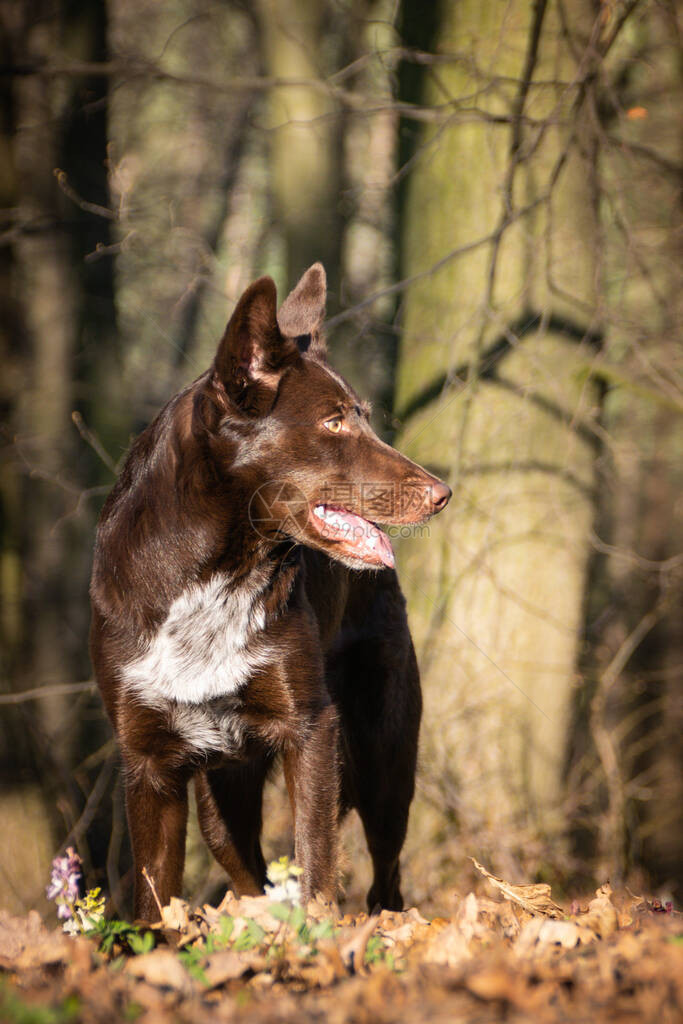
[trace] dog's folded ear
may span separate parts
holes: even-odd
[[[276,311],[276,287],[271,277],[262,277],[250,285],[241,297],[231,317],[214,359],[211,380],[218,393],[227,393],[234,403],[252,414],[263,414],[271,407],[282,372],[288,363],[299,358],[299,352],[293,340],[284,336],[279,329]]]
[[[325,314],[326,302],[326,273],[321,263],[317,262],[306,271],[283,303],[277,315],[278,323],[281,331],[285,336],[295,339],[300,350],[319,357],[324,357],[326,352],[325,342],[321,334],[321,329]]]

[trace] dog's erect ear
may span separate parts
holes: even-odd
[[[288,337],[296,340],[300,351],[323,357],[327,351],[321,329],[325,314],[326,300],[326,275],[322,264],[318,262],[312,265],[303,275],[296,286],[284,301],[278,313],[277,318],[281,332]]]
[[[287,362],[298,357],[298,350],[292,340],[283,336],[278,326],[276,311],[276,287],[271,277],[262,277],[250,285],[240,299],[231,317],[217,351],[213,365],[212,382],[219,391],[223,389],[239,405],[249,412],[263,412],[272,402],[281,374]]]

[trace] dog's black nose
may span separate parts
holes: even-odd
[[[441,482],[432,485],[431,492],[431,498],[435,511],[441,511],[446,505],[450,499],[452,492],[450,488],[445,484]]]

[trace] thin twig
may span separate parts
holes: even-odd
[[[639,5],[642,0],[630,0],[623,8],[610,35],[598,47],[601,58],[604,60],[613,45],[621,32],[623,26]]]
[[[117,219],[117,215],[111,210],[98,204],[88,201],[79,196],[78,194],[68,182],[67,173],[56,167],[53,172],[60,188],[68,198],[84,211],[112,221]]]
[[[95,692],[96,688],[94,681],[49,685],[15,693],[5,694],[0,695],[0,704],[7,705],[13,705],[54,696],[59,696],[74,693]]]
[[[96,453],[107,467],[116,475],[118,472],[116,465],[104,448],[95,434],[86,425],[81,414],[77,411],[73,411],[71,418],[80,435],[91,447]]]
[[[666,600],[660,599],[655,607],[648,612],[623,642],[600,677],[596,691],[591,701],[589,724],[594,744],[603,770],[608,799],[608,807],[601,827],[603,854],[609,858],[611,874],[619,881],[623,878],[625,866],[624,842],[626,794],[618,747],[605,720],[608,696],[626,665],[645,637],[658,622],[666,607]]]
[[[163,908],[158,896],[153,878],[149,873],[147,867],[143,865],[142,871],[142,875],[150,887],[154,899],[158,908],[161,920],[163,918]]]

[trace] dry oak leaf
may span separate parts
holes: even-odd
[[[467,989],[478,998],[485,1001],[502,1001],[514,1004],[521,1004],[525,1003],[526,987],[519,976],[504,966],[499,968],[493,967],[483,969],[474,973],[467,978],[465,984]]]
[[[9,967],[26,946],[42,938],[46,933],[39,914],[34,910],[30,911],[26,918],[14,917],[4,910],[0,914],[0,966]]]
[[[177,897],[172,897],[169,904],[161,908],[161,921],[152,925],[152,930],[161,931],[168,943],[181,948],[189,944],[201,936],[201,930],[199,922],[194,919],[187,902]]]
[[[306,912],[307,918],[317,921],[327,920],[340,921],[341,915],[338,904],[334,901],[324,897],[321,893],[317,893],[306,905]]]
[[[521,930],[521,924],[516,912],[514,904],[509,901],[498,901],[483,897],[477,897],[477,903],[480,922],[484,923],[491,930],[505,938],[515,939]]]
[[[399,943],[405,946],[413,943],[417,940],[427,937],[431,931],[431,926],[429,921],[421,915],[417,908],[413,907],[403,912],[382,912],[379,917],[378,924],[378,930],[382,936],[388,939],[393,943]]]
[[[507,899],[516,903],[532,914],[540,914],[553,918],[559,918],[563,917],[563,910],[550,898],[551,886],[545,883],[518,885],[513,885],[493,875],[474,858],[470,858],[476,869],[487,879],[489,883]]]
[[[65,976],[66,984],[82,984],[85,977],[89,975],[103,960],[95,952],[94,942],[82,935],[72,937],[69,946],[69,953]]]
[[[461,966],[460,971],[455,971],[451,980],[451,986],[465,989],[482,1001],[499,1001],[522,1006],[528,1002],[528,989],[526,981],[516,966],[499,957],[492,959],[478,959]]]
[[[240,902],[239,899],[232,890],[228,889],[225,893],[222,899],[216,908],[211,907],[209,904],[205,904],[203,910],[204,914],[208,916],[210,911],[212,917],[213,913],[220,915],[232,915],[234,906]]]
[[[483,923],[479,920],[480,910],[479,904],[477,898],[473,892],[470,892],[460,906],[458,910],[456,920],[459,928],[464,938],[468,941],[474,938],[483,938],[487,930]]]
[[[454,967],[461,965],[463,961],[471,958],[472,954],[470,950],[468,941],[456,924],[449,924],[437,934],[428,945],[423,956],[424,962]]]
[[[590,929],[600,938],[604,938],[619,929],[619,921],[617,911],[611,900],[612,893],[611,886],[607,883],[597,889],[595,898],[589,904],[587,912],[576,917],[576,924]]]
[[[358,974],[364,974],[368,972],[365,966],[365,955],[369,939],[378,923],[379,917],[375,915],[371,915],[366,922],[353,929],[350,935],[341,941],[339,945],[342,960],[350,972]]]
[[[157,988],[169,988],[186,997],[193,992],[194,987],[190,976],[178,958],[177,954],[169,949],[158,949],[148,953],[139,955],[130,959],[125,965],[124,970],[133,977]]]
[[[50,933],[44,926],[38,913],[32,909],[26,918],[12,916],[4,911],[0,911],[0,968],[24,969],[53,964],[68,960],[72,941],[60,929]]]
[[[331,940],[325,940],[318,945],[316,956],[311,960],[295,959],[288,965],[285,973],[288,979],[295,979],[305,982],[308,988],[325,988],[342,979],[348,977],[348,971],[336,943]]]
[[[195,911],[195,915],[203,920],[210,925],[217,924],[224,915],[224,913],[216,907],[208,903],[204,903],[202,907],[198,907]]]
[[[262,896],[245,896],[238,900],[232,900],[227,906],[223,900],[220,906],[224,907],[224,911],[235,918],[235,928],[232,937],[236,938],[246,926],[247,919],[256,922],[267,933],[272,934],[281,930],[282,922],[270,913],[270,908],[274,902],[272,898],[262,894]]]
[[[580,944],[586,944],[596,940],[596,935],[590,928],[582,927],[574,922],[535,917],[525,923],[514,945],[515,952],[523,956],[537,951],[538,947],[551,946],[560,946],[566,949],[571,949]]]
[[[209,955],[203,968],[203,973],[206,980],[206,990],[217,988],[229,981],[239,979],[249,972],[258,970],[264,963],[264,958],[240,954],[230,950],[226,950]]]
[[[402,913],[405,920],[414,922],[417,925],[427,925],[430,923],[428,919],[424,917],[416,907],[412,907]]]
[[[333,972],[335,981],[347,976],[347,969],[339,949],[336,943],[333,939],[325,939],[318,943],[319,956],[326,960]]]
[[[171,897],[169,904],[162,908],[162,923],[164,927],[173,930],[184,932],[188,930],[191,923],[189,909],[189,904],[185,901],[177,897]]]

